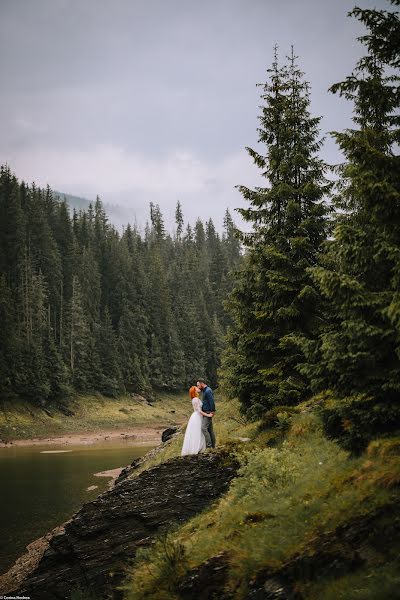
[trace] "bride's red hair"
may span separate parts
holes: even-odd
[[[189,390],[189,394],[191,399],[197,397],[197,390],[196,386],[192,386]]]

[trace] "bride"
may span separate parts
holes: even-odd
[[[185,434],[181,455],[197,454],[205,450],[206,446],[205,438],[201,428],[202,426],[202,415],[208,416],[208,414],[202,412],[202,402],[198,396],[199,390],[196,386],[192,386],[189,391],[189,394],[192,402],[193,410],[188,422]]]

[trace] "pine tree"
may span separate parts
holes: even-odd
[[[54,319],[54,329],[57,340],[58,346],[62,349],[65,343],[64,336],[66,325],[66,308],[71,298],[72,292],[72,278],[77,269],[78,259],[77,242],[74,233],[71,219],[69,215],[68,206],[65,200],[59,204],[58,211],[58,217],[55,223],[54,230],[54,237],[57,244],[61,260],[62,282],[60,283],[59,302],[59,306],[52,307],[58,317]]]
[[[142,394],[150,391],[147,339],[148,320],[144,312],[139,306],[134,307],[129,305],[129,303],[125,303],[119,323],[118,328],[118,345],[120,360],[120,366],[124,385],[128,391]]]
[[[163,219],[159,205],[155,205],[152,203],[150,203],[150,210],[151,224],[157,240],[163,239],[165,235],[165,227]]]
[[[242,250],[239,238],[240,234],[235,225],[231,215],[227,208],[224,217],[224,229],[222,239],[222,249],[224,256],[224,260],[226,264],[219,287],[218,310],[218,315],[219,321],[224,331],[233,324],[232,319],[228,311],[224,307],[225,298],[228,298],[232,291],[237,278],[236,270],[240,264],[242,256]]]
[[[228,208],[226,210],[224,217],[224,223],[223,244],[225,248],[228,261],[228,270],[230,270],[236,266],[240,258],[241,254],[241,246],[239,238],[239,233],[235,225],[232,217]]]
[[[350,13],[367,26],[368,34],[360,38],[369,52],[358,63],[353,73],[342,82],[332,86],[331,91],[354,102],[354,128],[333,134],[347,161],[340,168],[341,179],[335,203],[339,210],[333,237],[329,244],[324,264],[312,270],[314,279],[329,304],[331,323],[323,333],[318,346],[310,348],[308,370],[312,377],[315,389],[331,389],[339,400],[326,413],[327,430],[332,434],[342,436],[345,444],[354,449],[361,448],[374,433],[395,428],[399,423],[400,378],[400,158],[395,148],[399,141],[399,77],[392,72],[399,64],[400,23],[398,13],[356,9]]]
[[[95,323],[99,322],[101,295],[100,276],[98,262],[92,249],[91,246],[83,247],[79,260],[78,274],[84,310],[91,325]]]
[[[72,286],[72,295],[69,310],[68,337],[68,354],[69,366],[72,380],[75,390],[82,392],[92,391],[93,374],[92,346],[92,337],[90,329],[89,320],[85,312],[81,288],[78,277],[74,274]]]
[[[176,238],[178,242],[180,242],[182,237],[184,222],[182,208],[180,203],[178,200],[176,207],[175,215],[176,231]]]
[[[12,174],[8,167],[1,167],[0,172],[0,272],[4,274],[7,278],[8,285],[12,287],[18,286],[19,274],[19,267],[23,257],[25,242],[25,220],[23,211],[21,207],[21,191],[16,179]],[[23,184],[22,191],[26,197],[26,190]]]
[[[21,291],[23,321],[20,325],[19,337],[20,341],[18,351],[15,357],[15,365],[14,380],[15,390],[18,395],[40,405],[44,405],[50,395],[51,385],[47,367],[44,340],[47,333],[46,310],[48,299],[45,279],[40,271],[37,275],[34,271],[29,254],[27,254],[25,260],[25,268],[22,276]]]
[[[69,373],[63,359],[56,342],[54,333],[50,323],[50,318],[48,315],[46,332],[43,338],[43,348],[45,360],[45,367],[50,387],[49,392],[49,399],[57,401],[67,399],[71,396],[72,390]],[[50,312],[50,304],[48,308]]]
[[[321,144],[318,127],[320,119],[311,116],[309,111],[310,99],[309,87],[296,63],[293,53],[284,66],[279,67],[276,48],[269,80],[263,87],[264,104],[260,118],[259,141],[266,146],[266,154],[248,148],[248,152],[269,182],[269,187],[252,189],[238,186],[251,208],[238,210],[253,226],[252,232],[240,235],[248,250],[239,281],[228,304],[234,323],[228,335],[228,345],[224,358],[225,381],[229,389],[239,397],[244,411],[253,416],[258,416],[275,404],[297,404],[309,391],[309,381],[299,370],[301,355],[298,346],[302,338],[316,336],[318,295],[312,284],[307,268],[316,264],[326,233],[326,207],[322,198],[331,188],[325,177],[327,166],[316,156]]]
[[[18,352],[18,338],[15,329],[15,322],[16,318],[13,299],[11,290],[6,281],[6,277],[3,273],[0,277],[0,329],[1,333],[0,340],[0,398],[5,398],[13,395],[14,389],[14,372],[15,358]]]
[[[29,198],[27,221],[26,229],[28,242],[30,246],[30,255],[35,271],[37,272],[41,271],[45,281],[48,292],[49,301],[52,306],[58,306],[60,303],[60,293],[62,281],[61,261],[58,249],[49,220],[49,215],[52,198],[49,193],[45,193],[39,188],[32,186],[32,190]]]
[[[121,389],[121,371],[117,345],[117,338],[114,331],[107,307],[104,312],[101,324],[97,329],[97,351],[100,359],[101,375],[100,391],[107,396],[116,396]]]

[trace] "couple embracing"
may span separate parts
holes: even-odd
[[[197,383],[197,385],[190,388],[189,393],[192,402],[193,412],[188,422],[183,443],[181,455],[197,454],[203,451],[207,448],[214,448],[216,443],[212,420],[216,410],[212,389],[207,385],[204,380],[200,379]],[[202,399],[199,398],[199,392],[202,392]]]

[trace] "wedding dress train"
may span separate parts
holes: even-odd
[[[189,419],[184,438],[181,455],[186,455],[197,454],[206,449],[206,444],[204,435],[201,430],[202,422],[202,416],[200,412],[202,405],[200,398],[193,398],[192,400],[193,412]]]

